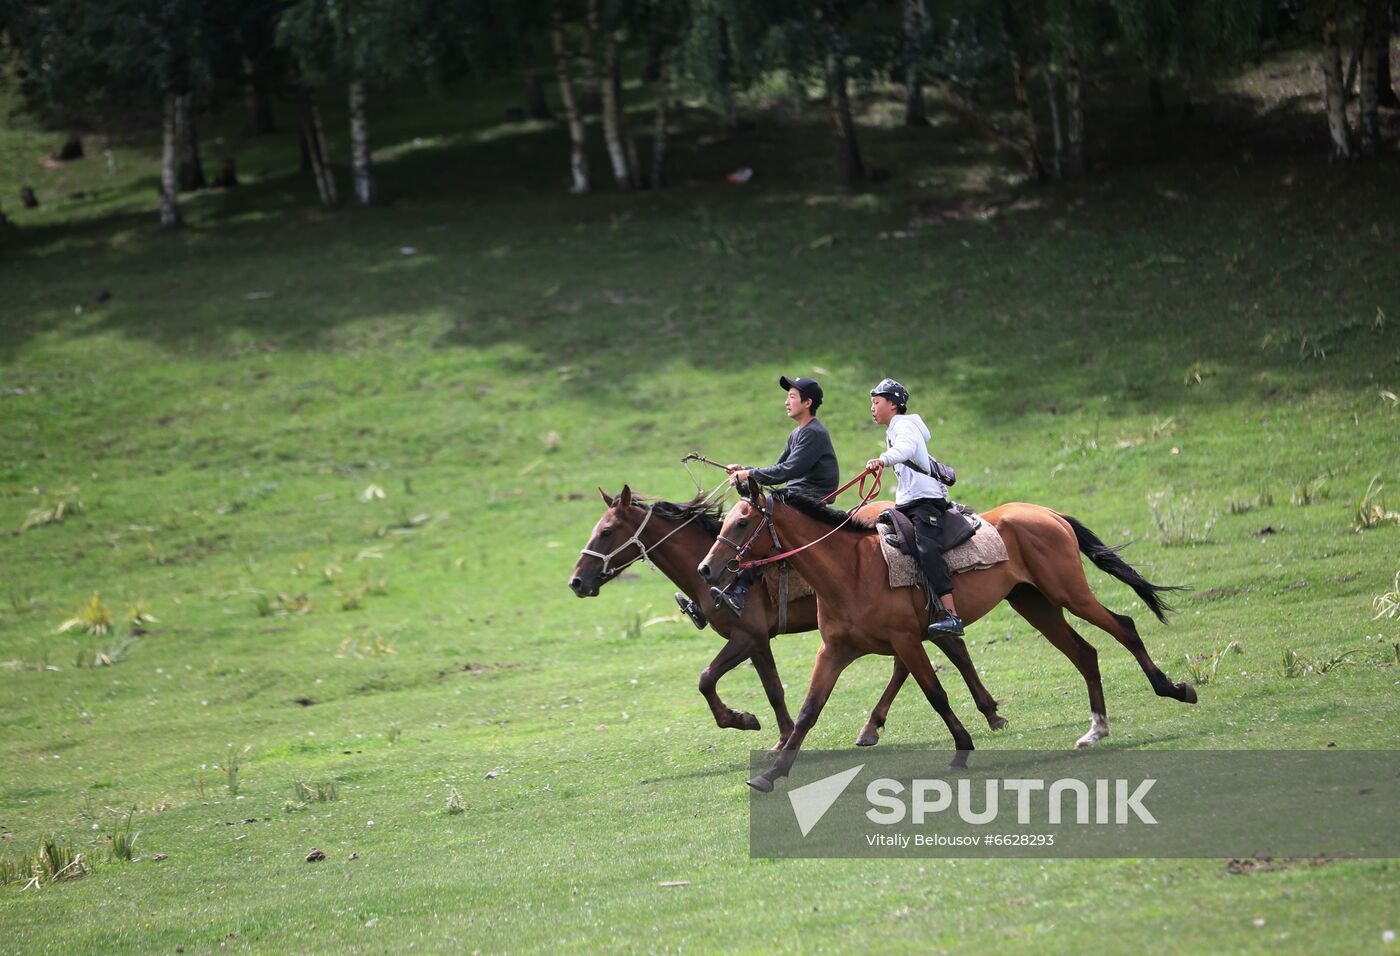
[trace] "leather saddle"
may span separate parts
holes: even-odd
[[[941,535],[940,547],[945,552],[967,541],[976,531],[981,519],[960,504],[951,502],[940,525]],[[886,540],[901,553],[917,557],[913,525],[909,518],[895,509],[888,509],[880,514],[876,520]]]

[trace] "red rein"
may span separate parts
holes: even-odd
[[[859,483],[859,492],[862,496],[860,503],[849,511],[845,520],[821,537],[805,545],[765,558],[739,562],[736,571],[759,567],[778,562],[818,544],[840,529],[853,518],[857,511],[876,497],[880,491],[881,483],[879,471],[867,469],[822,500],[829,503],[850,487]],[[749,546],[764,529],[761,523],[741,551],[747,552]],[[869,492],[865,493],[865,478],[874,475],[874,482]],[[772,519],[765,515],[765,522]]]

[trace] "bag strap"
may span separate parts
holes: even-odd
[[[935,479],[945,484],[950,484],[934,473],[933,474],[932,465],[936,460],[926,451],[926,455],[930,462],[930,468],[924,468],[912,461],[897,462],[897,464],[903,465],[910,468],[916,472]],[[949,468],[945,464],[943,468]]]

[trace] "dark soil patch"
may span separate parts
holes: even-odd
[[[1192,595],[1190,600],[1197,601],[1208,601],[1213,599],[1235,595],[1243,592],[1243,589],[1234,587],[1218,587]]]

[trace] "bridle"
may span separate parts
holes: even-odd
[[[599,587],[615,578],[633,564],[640,560],[654,565],[649,553],[658,549],[672,536],[697,519],[716,496],[716,492],[726,493],[728,482],[724,481],[694,505],[694,512],[649,548],[642,540],[642,535],[654,512],[656,505],[637,505],[645,511],[645,516],[629,538],[607,554],[585,547],[580,551],[580,556],[590,556],[602,560],[598,583]],[[610,567],[612,560],[633,545],[637,548],[638,554],[615,568]]]
[[[732,573],[776,563],[819,544],[840,529],[853,518],[858,511],[879,494],[881,482],[878,473],[867,469],[822,500],[829,503],[854,484],[860,483],[861,501],[848,511],[844,520],[818,539],[784,552],[778,537],[773,519],[773,502],[775,497],[772,493],[762,496],[762,502],[751,499],[751,503],[758,508],[763,517],[748,539],[741,546],[720,534],[715,539],[735,551],[735,556],[725,563],[725,571]],[[745,556],[755,544],[765,527],[769,528],[776,554],[768,557],[744,561]],[[864,478],[873,474],[875,481],[867,494],[864,489]]]
[[[782,546],[777,534],[776,527],[772,519],[772,496],[768,495],[763,497],[763,503],[753,502],[763,516],[758,525],[750,536],[742,545],[730,540],[722,534],[716,534],[716,540],[734,550],[736,555],[725,563],[725,570],[731,573],[736,573],[744,567],[753,567],[766,562],[746,563],[744,557],[757,541],[765,527],[769,530],[775,551],[781,551]]]

